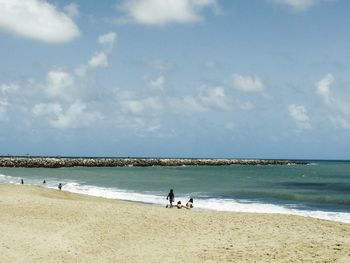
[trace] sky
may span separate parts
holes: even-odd
[[[350,14],[350,1],[344,0],[106,0],[0,0],[0,155],[102,156],[232,158],[321,159],[350,159]]]

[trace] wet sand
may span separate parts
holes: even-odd
[[[341,223],[289,215],[223,212],[169,209],[159,206],[113,200],[76,194],[41,187],[22,185],[0,185],[0,262],[345,262],[350,262],[350,224]]]

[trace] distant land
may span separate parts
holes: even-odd
[[[304,165],[309,163],[307,161],[295,160],[246,159],[217,159],[207,158],[209,159],[201,158],[136,158],[126,157],[122,158],[118,157],[46,157],[34,156],[36,157],[28,156],[2,156],[0,159],[0,167],[16,167],[39,168],[50,168],[73,167],[117,167],[134,166],[138,167],[159,166],[214,166],[237,165],[286,165],[299,164]]]

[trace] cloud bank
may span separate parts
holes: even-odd
[[[60,129],[75,128],[88,127],[94,123],[98,119],[102,116],[97,112],[91,111],[87,111],[87,105],[78,100],[73,103],[65,110],[63,105],[59,103],[43,103],[37,104],[33,107],[32,112],[36,117],[46,117],[52,127]]]
[[[37,85],[43,96],[38,102],[31,107],[31,114],[37,119],[44,119],[51,127],[59,129],[70,129],[90,127],[95,122],[103,118],[101,113],[93,109],[89,103],[83,100],[84,94],[84,90],[81,86],[82,77],[95,68],[108,66],[108,56],[112,50],[117,36],[113,31],[99,37],[98,41],[104,48],[104,50],[96,53],[91,57],[87,64],[80,67],[81,75],[59,68],[53,69],[47,72],[45,83]],[[9,90],[11,86],[3,86],[0,88],[4,90]]]

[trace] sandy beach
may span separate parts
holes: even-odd
[[[239,213],[169,209],[152,205],[127,202],[94,197],[39,187],[22,185],[0,185],[1,198],[0,203],[0,243],[0,262],[345,262],[350,262],[350,224],[340,223],[304,217],[272,214]]]

